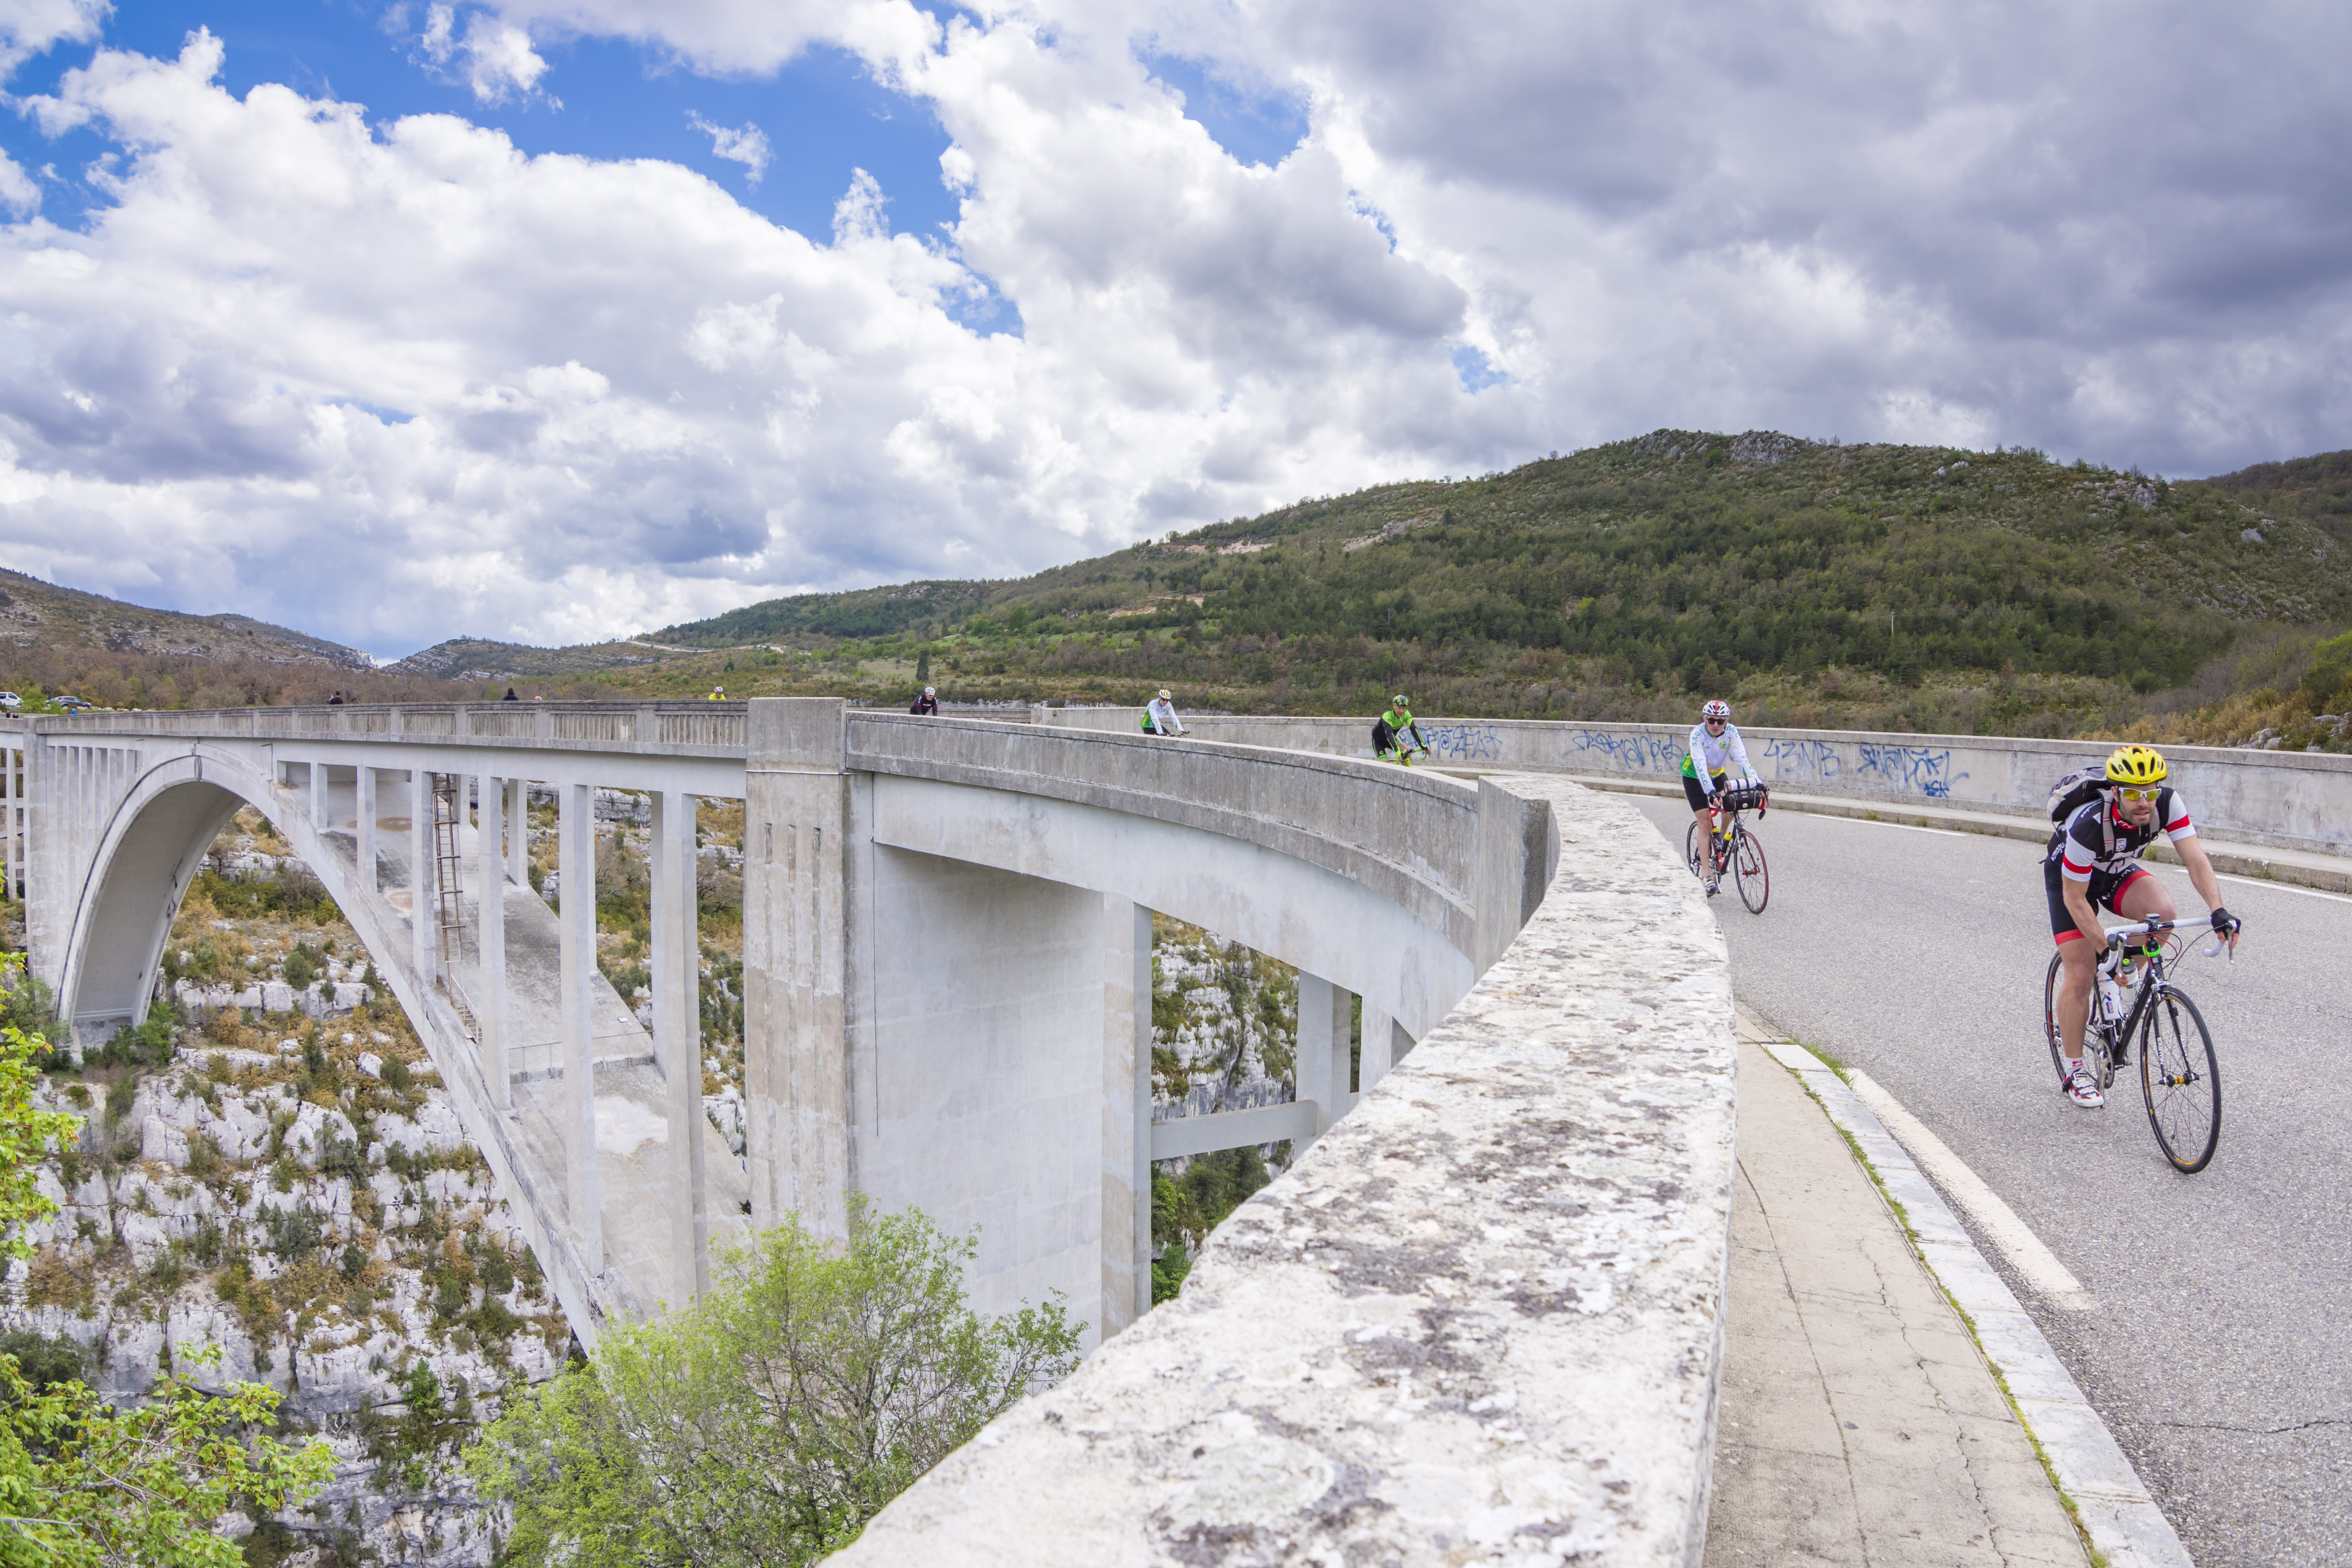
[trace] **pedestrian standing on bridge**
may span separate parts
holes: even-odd
[[[938,707],[935,688],[927,685],[908,710],[912,715],[937,716]]]
[[[1169,689],[1160,689],[1156,699],[1148,705],[1140,725],[1143,733],[1168,737],[1181,737],[1187,733],[1173,706]]]

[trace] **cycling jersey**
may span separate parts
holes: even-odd
[[[1695,763],[1702,762],[1709,778],[1724,778],[1730,763],[1737,761],[1744,778],[1760,781],[1748,756],[1739,732],[1735,726],[1727,722],[1721,737],[1709,736],[1703,722],[1692,730],[1681,771],[1687,777],[1695,779],[1699,775]]]
[[[2160,787],[2154,814],[2146,828],[2136,826],[2121,816],[2106,794],[2078,807],[2051,837],[2045,851],[2045,865],[2057,863],[2065,880],[2089,883],[2095,875],[2128,880],[2138,855],[2161,831],[2175,846],[2197,834],[2184,798],[2173,787]]]

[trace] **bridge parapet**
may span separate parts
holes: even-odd
[[[1089,1568],[1213,1562],[1433,1564],[1490,1560],[1696,1565],[1705,1541],[1733,1163],[1735,1050],[1726,951],[1680,860],[1631,806],[1562,781],[1512,777],[1487,783],[1548,806],[1559,846],[1543,904],[1466,997],[1355,1110],[1217,1231],[1178,1297],[1108,1343],[1066,1383],[1011,1410],[887,1508],[835,1563]]]

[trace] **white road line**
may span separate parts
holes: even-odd
[[[2240,883],[2253,887],[2334,901],[2352,903],[2352,897],[2320,889],[2285,883],[2273,879],[2216,872],[2221,880]]]
[[[1979,1231],[1997,1247],[2022,1279],[2052,1305],[2069,1311],[2095,1310],[2096,1301],[2030,1227],[1955,1153],[1866,1074],[1856,1069],[1848,1078],[1853,1090],[1954,1204],[1970,1217]]]

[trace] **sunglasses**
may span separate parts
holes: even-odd
[[[2156,800],[2160,793],[2158,788],[2153,787],[2144,789],[2126,787],[2119,791],[2122,799],[2134,802]]]
[[[1723,727],[1727,721],[1720,719],[1711,719],[1705,721],[1706,726],[1712,728]]]

